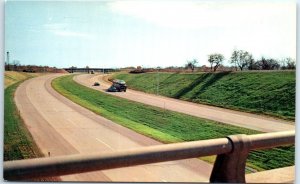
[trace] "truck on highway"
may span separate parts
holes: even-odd
[[[123,80],[116,79],[112,81],[114,82],[113,83],[112,86],[107,90],[110,92],[119,92],[123,91],[126,92],[127,86],[125,81]]]

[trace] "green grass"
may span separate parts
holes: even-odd
[[[27,129],[22,119],[19,114],[19,112],[15,104],[14,99],[14,94],[17,87],[24,81],[30,78],[39,76],[44,74],[40,73],[30,73],[10,71],[5,71],[5,80],[4,103],[4,161],[27,159],[33,158],[42,157],[43,155],[35,143],[31,135]],[[34,179],[31,181],[41,182],[48,181],[60,181],[60,177],[49,177],[45,178]]]
[[[31,136],[23,123],[13,99],[14,93],[17,87],[22,81],[20,81],[9,86],[5,89],[4,96],[5,105],[4,110],[4,161],[11,160],[16,160],[32,158],[40,157],[41,154],[34,142]]]
[[[228,135],[237,134],[255,134],[260,132],[230,125],[227,125],[213,121],[195,117],[150,106],[109,95],[86,87],[76,83],[72,80],[73,76],[71,75],[57,78],[58,79],[53,80],[52,85],[58,92],[80,105],[87,108],[96,113],[119,124],[129,128],[135,131],[165,143],[172,143],[177,142],[201,140],[225,137]],[[286,166],[294,165],[294,146],[283,147],[265,151],[254,151],[250,154],[247,165],[257,170],[271,169]],[[206,157],[205,160],[213,161],[213,157]]]
[[[242,72],[204,73],[190,74],[168,73],[160,73],[130,74],[124,73],[115,75],[112,77],[125,80],[130,88],[150,93],[157,93],[157,81],[159,78],[159,94],[170,97],[200,103],[249,112],[269,115],[290,120],[295,120],[295,71],[287,71],[285,72]]]

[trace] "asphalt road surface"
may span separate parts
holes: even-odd
[[[15,95],[16,104],[25,123],[32,135],[39,148],[46,157],[50,151],[50,157],[62,155],[81,154],[111,152],[118,150],[163,144],[154,140],[134,132],[100,116],[95,114],[80,106],[74,103],[57,93],[51,86],[51,80],[63,74],[52,74],[31,79],[24,82],[17,89]],[[64,181],[116,181],[139,182],[143,181],[160,182],[188,182],[207,182],[212,169],[212,165],[198,159],[188,159],[184,160],[160,163],[124,168],[107,170],[64,176],[60,177]],[[83,80],[88,79],[89,83],[92,80],[89,74],[78,77]],[[130,90],[127,95],[134,93]]]
[[[156,95],[146,93],[129,89],[125,92],[105,92],[112,84],[107,80],[107,75],[91,74],[84,74],[82,75],[78,75],[74,77],[74,80],[79,83],[88,87],[99,90],[108,94],[114,95],[123,98],[158,107],[187,114],[199,117],[213,120],[224,123],[238,126],[256,130],[264,132],[271,132],[291,130],[295,130],[295,127],[293,123],[265,116],[258,115],[242,112],[204,105],[194,103]],[[100,86],[93,86],[94,82],[100,82]]]

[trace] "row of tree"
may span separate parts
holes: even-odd
[[[281,60],[269,59],[262,57],[261,59],[255,60],[252,55],[252,54],[246,51],[242,50],[234,50],[230,58],[230,63],[234,65],[237,72],[238,69],[242,71],[246,69],[249,70],[276,70],[283,69],[281,70],[290,69],[295,69],[296,67],[296,62],[294,59],[290,58],[285,58]],[[222,65],[225,58],[223,55],[218,53],[216,53],[208,55],[208,62],[210,63],[210,67],[211,71],[215,71]],[[187,68],[190,68],[193,72],[196,67],[196,64],[199,62],[195,59],[186,62],[188,63],[184,66]]]
[[[65,71],[62,69],[58,69],[55,67],[44,66],[30,65],[22,65],[19,60],[15,60],[11,63],[5,62],[5,71],[12,71],[25,72],[29,72],[33,73],[38,72],[51,72],[58,73],[62,73]]]

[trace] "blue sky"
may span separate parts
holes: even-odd
[[[222,53],[228,61],[234,48],[250,51],[256,59],[262,56],[280,59],[284,57],[296,57],[296,6],[295,1],[285,0],[264,0],[240,1],[236,0],[160,1],[122,1],[7,1],[5,7],[5,50],[11,52],[11,60],[15,59],[24,64],[46,65],[60,67],[68,67],[72,66],[83,67],[87,66],[94,67],[110,67],[141,66],[148,67],[183,66],[189,60],[195,58],[199,61],[199,65],[208,65],[207,56],[212,53]]]

